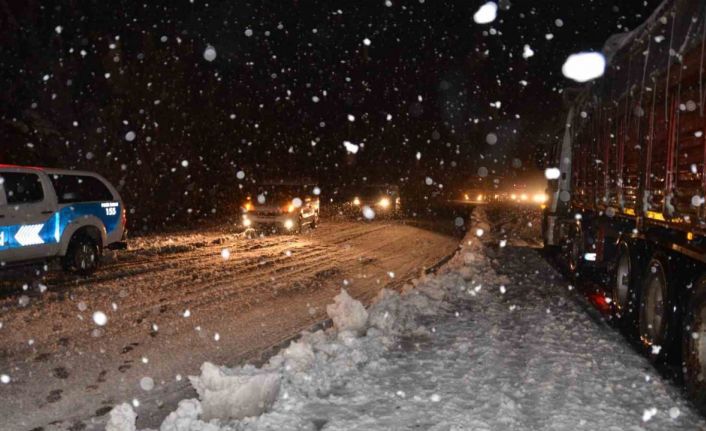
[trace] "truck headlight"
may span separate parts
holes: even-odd
[[[389,198],[382,198],[378,203],[379,206],[383,208],[387,208],[390,206],[390,202]]]

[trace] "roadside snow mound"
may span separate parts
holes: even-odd
[[[275,402],[280,386],[280,376],[276,373],[263,371],[251,366],[246,366],[234,369],[223,368],[207,362],[201,366],[201,375],[197,377],[191,376],[189,378],[201,401],[202,415],[203,420],[219,419],[223,420],[238,419],[262,414]]]
[[[345,289],[342,289],[341,293],[334,298],[334,304],[328,305],[326,309],[328,315],[332,320],[335,328],[339,331],[350,331],[356,333],[361,333],[365,328],[367,322],[368,314],[364,306],[359,301],[355,300],[349,295]]]
[[[228,369],[204,363],[201,376],[191,380],[201,400],[184,400],[164,421],[159,431],[272,431],[475,430],[539,431],[548,430],[683,430],[706,429],[706,422],[647,363],[607,327],[594,321],[540,254],[503,228],[529,224],[515,214],[499,214],[507,222],[488,224],[484,208],[474,211],[471,225],[486,226],[481,240],[472,228],[458,253],[434,275],[421,277],[398,292],[382,290],[368,311],[343,290],[328,309],[335,327],[304,334],[259,369],[251,366]],[[134,415],[129,405],[121,405],[111,413],[112,431],[134,431]]]
[[[217,431],[221,428],[214,424],[207,424],[198,419],[203,412],[200,401],[193,399],[187,399],[179,402],[177,410],[169,414],[160,427],[160,431]]]
[[[365,390],[357,380],[361,369],[374,373],[383,372],[391,366],[385,354],[395,347],[400,336],[420,340],[430,335],[432,331],[420,322],[420,318],[435,316],[448,307],[445,302],[464,290],[453,292],[453,287],[465,286],[463,277],[452,271],[447,277],[424,276],[403,288],[403,293],[383,289],[377,296],[369,311],[343,289],[327,307],[327,313],[333,322],[333,328],[325,331],[304,332],[299,340],[291,343],[289,347],[273,357],[260,369],[249,365],[231,369],[205,362],[201,368],[201,375],[189,378],[200,399],[182,400],[177,409],[166,418],[159,431],[237,431],[266,429],[289,430],[317,430],[327,413],[323,411],[304,412],[305,407],[309,407],[318,400],[335,399],[345,395],[365,397]],[[106,431],[134,431],[134,413],[127,403],[110,412],[130,418],[133,428],[114,428]],[[456,259],[446,265],[456,267],[466,261]],[[129,414],[116,409],[128,408]]]
[[[106,426],[106,431],[136,431],[135,421],[136,419],[136,414],[128,403],[123,403],[113,408],[110,413],[109,420]]]

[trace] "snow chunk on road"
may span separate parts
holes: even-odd
[[[315,355],[311,345],[309,343],[302,341],[296,341],[291,343],[289,347],[282,353],[286,361],[286,366],[291,369],[300,371],[308,368],[315,361]]]
[[[135,421],[137,416],[132,407],[126,402],[115,407],[111,410],[108,422],[105,429],[107,431],[136,431]]]
[[[160,431],[217,431],[219,428],[215,425],[208,425],[199,420],[199,416],[204,412],[199,401],[194,399],[187,399],[179,402],[177,409],[169,414],[160,427]]]
[[[278,395],[280,386],[280,376],[276,373],[259,370],[253,366],[231,369],[219,367],[206,361],[202,366],[200,376],[190,376],[189,379],[199,395],[203,411],[202,418],[207,421],[212,419],[231,420],[260,415],[271,407]]]
[[[368,314],[362,303],[352,298],[344,288],[334,299],[334,304],[328,305],[326,310],[328,315],[332,320],[336,329],[341,332],[348,331],[358,334],[363,332],[367,324]]]

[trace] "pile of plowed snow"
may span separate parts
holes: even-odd
[[[176,411],[169,414],[160,427],[160,431],[197,431],[268,429],[292,430],[321,429],[321,421],[328,422],[322,415],[309,416],[304,407],[320,401],[324,403],[350,392],[361,371],[368,373],[384,373],[390,360],[384,355],[401,344],[399,339],[426,340],[435,329],[423,324],[424,316],[434,316],[446,308],[455,295],[475,294],[466,282],[473,274],[485,272],[486,282],[500,283],[505,279],[494,280],[492,272],[477,252],[481,245],[479,241],[470,240],[463,248],[438,274],[415,280],[404,288],[402,293],[383,289],[368,310],[344,290],[335,297],[335,302],[327,307],[327,312],[334,325],[329,329],[302,333],[300,338],[259,368],[249,365],[237,368],[219,367],[208,362],[201,365],[201,376],[191,376],[190,380],[200,398],[181,401]],[[136,415],[131,405],[126,403],[115,407],[111,412],[106,431],[134,431]],[[354,421],[362,413],[350,410],[345,416]],[[354,396],[367,397],[362,391]]]
[[[609,330],[593,321],[580,306],[566,298],[572,294],[563,286],[554,285],[545,264],[532,248],[516,247],[517,256],[489,258],[483,242],[500,243],[483,210],[474,212],[472,227],[458,254],[435,274],[415,281],[400,293],[384,289],[367,310],[343,290],[326,310],[334,323],[331,329],[305,333],[260,368],[248,365],[230,369],[204,362],[200,376],[189,377],[200,398],[184,400],[163,422],[159,431],[332,430],[379,430],[404,429],[449,430],[590,430],[697,429],[705,424],[647,364]],[[135,431],[136,414],[128,403],[112,410],[107,431]]]

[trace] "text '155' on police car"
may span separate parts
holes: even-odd
[[[93,272],[97,268],[103,248],[125,248],[126,222],[126,212],[119,193],[108,181],[95,173],[32,167],[0,165],[0,269],[55,259],[59,259],[65,270],[85,274]]]

